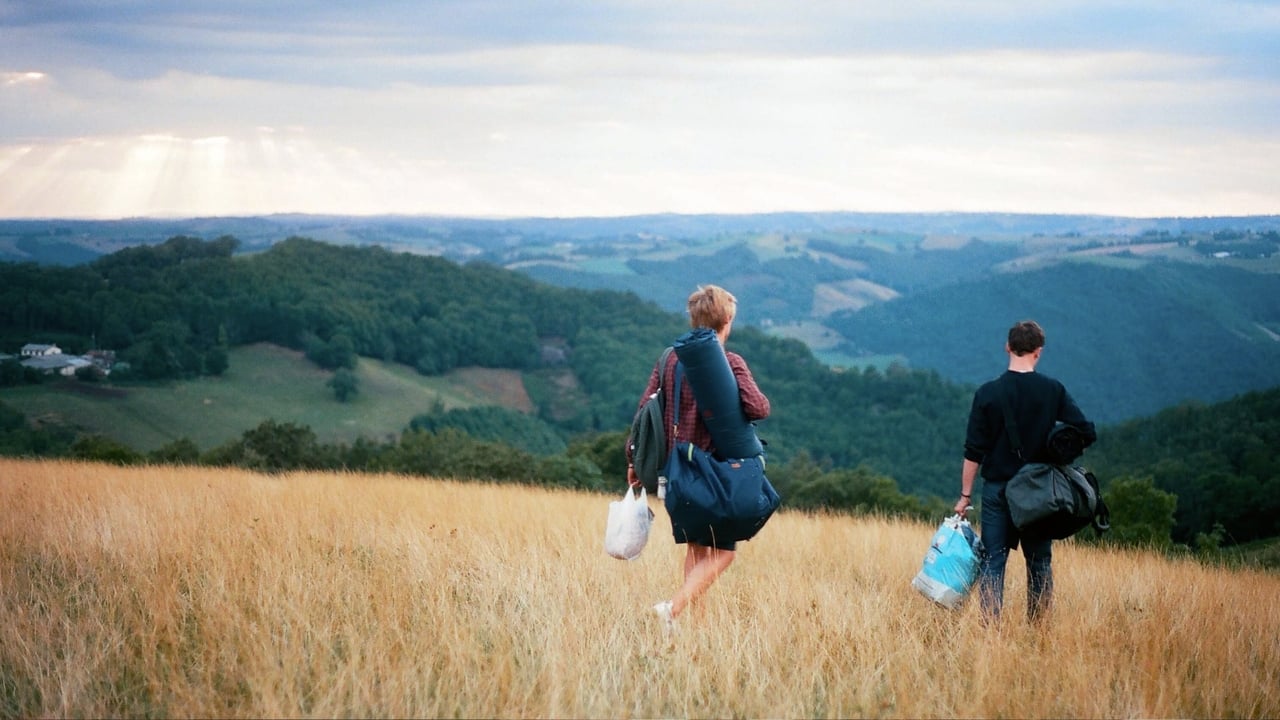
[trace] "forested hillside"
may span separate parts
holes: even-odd
[[[577,262],[558,262],[513,250],[504,256],[511,268],[559,286],[625,288],[676,311],[681,289],[698,276],[734,289],[743,302],[742,319],[777,335],[801,338],[830,365],[885,367],[894,360],[964,383],[984,382],[1003,366],[1003,333],[1013,322],[1026,318],[1040,319],[1052,336],[1044,370],[1061,375],[1097,420],[1114,422],[1146,415],[1189,399],[1211,402],[1280,384],[1280,234],[1224,231],[1201,235],[1156,233],[1133,237],[1034,237],[991,239],[923,236],[907,232],[851,231],[720,237],[684,249],[627,257],[620,252]]]
[[[1156,260],[1120,267],[1068,261],[1045,268],[945,285],[852,312],[836,313],[827,323],[868,353],[901,353],[913,367],[936,368],[946,379],[977,384],[997,375],[1004,367],[1003,345],[1007,328],[1019,319],[1034,318],[1046,328],[1047,344],[1039,370],[1063,380],[1088,415],[1104,423],[1148,415],[1185,400],[1219,401],[1246,391],[1280,385],[1280,275]]]
[[[1199,532],[1212,532],[1216,526],[1227,541],[1234,543],[1280,536],[1280,387],[1264,391],[1248,393],[1217,404],[1190,403],[1161,411],[1153,417],[1107,428],[1086,457],[1104,481],[1123,477],[1151,479],[1158,488],[1178,496],[1173,539],[1190,543]]]
[[[266,341],[302,350],[324,368],[350,367],[362,356],[403,363],[429,375],[470,365],[521,370],[536,391],[538,417],[563,435],[618,431],[628,426],[649,371],[661,350],[688,327],[680,317],[625,293],[558,288],[482,263],[459,265],[447,260],[368,248],[340,247],[295,237],[258,254],[234,255],[235,239],[206,242],[179,237],[157,246],[132,247],[76,268],[0,263],[0,350],[14,352],[25,342],[57,342],[68,352],[83,352],[95,346],[114,350],[130,367],[113,374],[112,382],[165,380],[225,371],[227,346]],[[801,451],[826,466],[853,467],[862,464],[893,477],[905,491],[927,493],[948,490],[967,405],[967,391],[925,371],[834,371],[818,362],[802,343],[772,338],[749,326],[736,330],[729,345],[746,356],[777,409],[760,427],[772,457],[783,462]],[[424,407],[421,427],[435,427]]]

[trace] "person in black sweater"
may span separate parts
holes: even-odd
[[[1009,357],[1008,369],[1001,376],[980,386],[974,396],[967,426],[961,482],[961,496],[954,509],[961,516],[970,508],[973,487],[980,470],[983,481],[980,512],[980,534],[986,553],[982,561],[978,583],[979,597],[984,619],[997,620],[1002,610],[1005,569],[1010,551],[1021,543],[1027,571],[1028,619],[1037,623],[1050,609],[1052,596],[1051,539],[1021,537],[1012,520],[1005,495],[1006,484],[1025,462],[1045,462],[1045,440],[1058,420],[1079,429],[1085,448],[1096,440],[1096,431],[1061,382],[1035,371],[1045,345],[1045,332],[1035,321],[1020,321],[1009,330],[1005,350]],[[1012,449],[1002,404],[1007,397],[1022,448],[1021,457]]]

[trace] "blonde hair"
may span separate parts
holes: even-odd
[[[718,332],[735,318],[737,301],[733,295],[717,285],[701,286],[689,296],[687,304],[691,327],[706,327]]]

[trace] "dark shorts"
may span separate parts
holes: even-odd
[[[678,525],[673,522],[673,535],[676,544],[684,544],[690,542],[704,546],[722,550],[731,551],[736,551],[736,541],[732,540],[733,534],[728,528],[722,530],[716,526],[704,526],[690,530]]]

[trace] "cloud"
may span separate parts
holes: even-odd
[[[1276,213],[1280,186],[1265,169],[1280,162],[1280,86],[1277,81],[1280,14],[1267,2],[1109,2],[840,2],[759,3],[719,0],[695,3],[470,1],[338,3],[0,2],[6,42],[0,44],[0,215],[326,211],[476,214],[599,214],[799,209],[1060,211],[1129,214]]]
[[[4,72],[0,74],[0,85],[10,86],[15,85],[41,82],[46,77],[44,73],[36,72]]]

